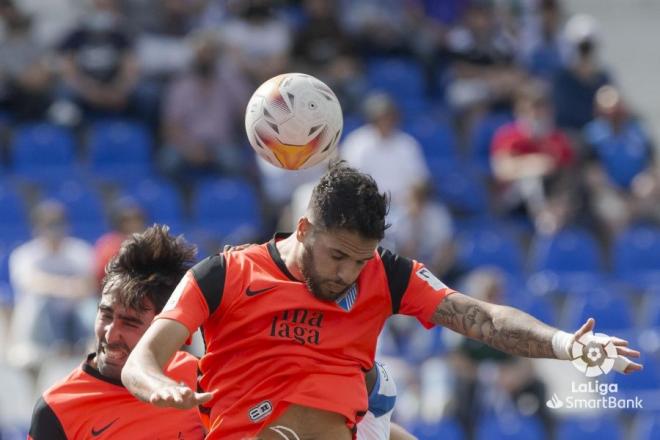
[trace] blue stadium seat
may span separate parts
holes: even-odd
[[[404,125],[404,130],[416,138],[421,145],[426,158],[430,161],[455,161],[457,158],[457,141],[452,127],[447,123],[436,118],[426,116],[415,119]]]
[[[0,205],[1,209],[0,220],[0,248],[12,248],[30,236],[30,225],[25,204],[19,193],[9,183],[0,181]]]
[[[593,236],[585,230],[577,229],[565,229],[551,236],[541,236],[537,237],[532,247],[532,269],[536,271],[549,271],[562,274],[567,273],[578,273],[582,272],[597,273],[602,271],[599,246]]]
[[[147,214],[149,223],[155,222],[169,225],[173,231],[177,230],[183,224],[183,203],[182,196],[178,189],[172,184],[166,181],[151,179],[145,179],[133,186],[127,191],[127,195],[132,197],[143,207]]]
[[[660,438],[660,412],[647,412],[639,417],[636,422],[635,430],[633,438],[636,440],[656,440]]]
[[[7,305],[11,305],[13,302],[13,291],[9,283],[9,269],[8,262],[10,253],[10,249],[0,249],[0,306]]]
[[[658,361],[654,358],[652,353],[647,352],[641,347],[642,357],[634,360],[644,365],[643,370],[629,375],[624,375],[616,373],[610,373],[612,376],[612,380],[619,384],[619,389],[623,392],[627,392],[634,395],[638,390],[656,391],[660,389],[660,370],[658,366]],[[638,343],[631,341],[631,347],[640,348]]]
[[[344,116],[343,123],[342,140],[351,132],[365,124],[366,122],[362,116],[355,114],[345,114]]]
[[[523,310],[543,322],[555,326],[559,325],[559,322],[557,314],[553,304],[548,298],[535,296],[530,294],[528,301],[520,308]]]
[[[106,120],[97,122],[91,127],[89,138],[90,159],[93,176],[100,179],[118,182],[135,181],[149,176],[152,172],[152,155],[153,141],[147,127],[137,122],[121,120]]]
[[[460,440],[464,438],[462,431],[456,422],[447,419],[436,422],[432,422],[418,421],[407,426],[407,429],[420,440],[436,440],[440,439],[445,440]]]
[[[51,183],[71,176],[77,172],[74,164],[75,158],[76,142],[71,132],[64,128],[53,124],[43,123],[25,125],[17,128],[11,144],[11,151],[13,170],[19,177],[32,181],[47,183]]]
[[[423,97],[425,90],[425,80],[424,73],[420,65],[416,61],[404,58],[391,57],[373,59],[367,63],[367,79],[370,89],[380,90],[388,93],[394,97],[398,101],[409,99],[412,97]]]
[[[637,174],[645,170],[650,165],[652,146],[647,136],[637,122],[632,122],[625,125],[619,134],[613,134],[609,124],[599,118],[588,124],[584,130],[585,140],[594,150],[611,181],[623,188],[628,188]]]
[[[109,229],[104,213],[100,195],[83,182],[73,180],[61,183],[58,187],[54,188],[45,195],[60,201],[67,207],[67,217],[71,226],[71,233],[75,236],[93,242]]]
[[[539,420],[535,418],[511,415],[507,417],[501,417],[487,416],[480,420],[477,430],[477,440],[541,440],[546,438]]]
[[[606,416],[597,418],[590,417],[588,418],[572,418],[564,421],[559,425],[557,438],[564,440],[579,440],[588,439],[609,440],[619,440],[624,438],[621,428],[615,417]]]
[[[481,177],[473,168],[454,161],[442,161],[434,160],[429,162],[429,167],[434,186],[442,201],[455,211],[461,214],[470,215],[478,215],[482,216],[486,214],[488,210],[488,196],[484,181]]]
[[[254,188],[245,181],[238,179],[221,179],[199,183],[193,202],[193,225],[219,235],[222,239],[237,242],[243,239],[253,239],[261,233],[261,222],[260,207]]]
[[[568,327],[577,329],[590,317],[594,317],[596,321],[596,330],[606,332],[613,330],[626,330],[634,327],[634,321],[631,306],[625,298],[604,290],[596,289],[586,296],[573,299],[567,306],[571,311],[572,317],[568,317],[571,324]]]
[[[481,229],[462,233],[458,241],[458,260],[461,267],[470,270],[483,266],[492,266],[497,267],[508,273],[516,275],[520,275],[523,270],[523,257],[521,248],[515,237],[510,234],[506,231],[498,228],[483,228]]]
[[[490,158],[490,152],[492,140],[495,133],[500,127],[512,121],[512,115],[505,113],[494,113],[486,115],[475,123],[470,134],[470,147],[471,161],[479,170],[488,175],[491,175]]]
[[[660,229],[642,225],[633,227],[626,231],[617,238],[613,248],[614,271],[617,276],[629,283],[642,289],[653,283],[660,281]]]

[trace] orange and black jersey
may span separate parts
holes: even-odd
[[[304,283],[294,278],[285,265],[275,243],[283,235],[277,235],[270,243],[209,257],[192,268],[177,287],[162,312],[156,319],[172,319],[184,324],[192,335],[201,325],[207,351],[200,361],[201,389],[215,391],[213,400],[207,404],[211,423],[208,439],[239,439],[253,436],[269,421],[274,419],[291,403],[339,413],[345,416],[349,427],[353,427],[368,407],[363,372],[373,367],[377,338],[387,318],[396,313],[416,316],[427,327],[432,326],[431,318],[438,305],[450,291],[421,264],[379,248],[365,265],[355,284],[336,302],[321,301],[312,295]]]
[[[184,411],[172,408],[161,408],[140,401],[130,394],[120,382],[101,375],[90,363],[95,354],[90,354],[86,361],[65,378],[44,392],[34,408],[28,439],[34,440],[113,439],[129,439],[134,440],[145,439],[176,439],[197,440],[205,438],[205,431],[197,409]],[[185,383],[194,389],[197,377],[197,359],[192,355],[182,352],[177,352],[166,368],[165,373],[174,380]]]

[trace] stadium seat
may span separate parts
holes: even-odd
[[[459,427],[457,423],[451,420],[442,420],[437,422],[430,422],[420,421],[413,423],[407,427],[413,435],[417,437],[418,440],[436,440],[440,439],[445,440],[460,440],[464,438],[461,428]]]
[[[624,438],[621,428],[615,417],[606,416],[597,418],[590,417],[586,418],[572,418],[561,422],[558,429],[558,434],[557,438],[569,440],[591,439],[606,440],[619,440]]]
[[[519,275],[522,273],[523,269],[522,265],[523,257],[521,248],[515,237],[510,234],[506,231],[499,228],[484,228],[462,233],[459,238],[458,243],[458,260],[461,267],[470,270],[485,266],[492,266],[497,267],[510,274]]]
[[[260,207],[254,188],[245,181],[238,179],[219,179],[200,183],[197,187],[193,203],[193,225],[217,235],[224,241],[239,242],[244,239],[253,239],[261,233],[261,222]]]
[[[585,126],[585,140],[592,147],[611,181],[623,188],[628,188],[637,174],[645,170],[650,164],[652,146],[644,133],[637,127],[628,126],[624,128],[623,136],[616,136],[611,133],[611,129],[606,122],[597,119]]]
[[[18,177],[31,181],[42,183],[51,183],[70,176],[77,172],[75,165],[76,142],[71,132],[63,127],[46,123],[40,123],[21,126],[16,129],[11,145],[11,158],[13,170]]]
[[[660,438],[660,412],[647,412],[639,417],[636,421],[633,438],[636,440],[656,440]]]
[[[434,186],[442,201],[459,214],[484,216],[488,210],[488,196],[484,181],[474,169],[455,161],[442,161],[434,160],[429,162],[429,168],[431,172]]]
[[[565,229],[551,236],[540,236],[535,239],[531,250],[532,270],[537,271],[549,271],[561,274],[568,273],[597,273],[602,271],[599,246],[593,236],[585,230],[577,229]]]
[[[0,308],[4,305],[12,305],[14,300],[13,293],[9,281],[9,268],[8,263],[10,252],[9,250],[0,249]],[[1,337],[3,335],[0,335],[0,340],[2,340]],[[0,320],[0,326],[2,323]],[[0,329],[0,334],[2,331]]]
[[[415,137],[422,147],[425,157],[430,161],[455,161],[457,158],[457,142],[452,127],[445,122],[431,117],[424,117],[416,118],[404,126],[405,131]]]
[[[373,59],[367,63],[367,79],[370,89],[379,90],[386,92],[393,96],[398,102],[415,97],[423,97],[425,90],[425,80],[424,73],[420,65],[413,60],[395,57]]]
[[[59,186],[46,193],[46,197],[53,198],[62,202],[67,207],[67,217],[71,226],[71,233],[75,236],[93,242],[108,230],[108,224],[104,215],[102,203],[100,195],[88,187],[84,182],[73,180],[61,183]]]
[[[502,126],[512,121],[511,115],[504,113],[492,113],[486,115],[475,123],[471,130],[470,137],[470,148],[471,162],[481,171],[487,175],[491,175],[490,158],[490,152],[492,139],[496,131]]]
[[[178,189],[173,185],[166,181],[151,179],[144,179],[125,191],[127,195],[133,197],[144,209],[148,216],[148,223],[156,222],[169,225],[171,229],[175,231],[180,228],[183,222],[183,203],[182,196]]]
[[[570,323],[569,328],[578,329],[590,316],[596,319],[596,330],[606,332],[614,330],[626,330],[634,327],[634,321],[631,306],[625,298],[602,289],[594,289],[589,295],[581,297],[573,297],[566,306],[569,310],[569,315],[568,319]]]
[[[0,248],[12,248],[29,238],[30,234],[30,225],[25,204],[21,196],[9,183],[0,181],[0,205],[1,209],[0,220]]]
[[[477,440],[541,440],[545,438],[540,421],[535,418],[512,415],[500,417],[491,416],[487,416],[480,420],[477,430]]]
[[[643,289],[649,285],[656,284],[660,279],[660,229],[653,227],[640,225],[631,228],[620,235],[616,240],[613,248],[614,270],[616,275],[630,284]]]
[[[152,153],[153,141],[147,127],[137,122],[122,120],[106,120],[97,122],[92,126],[89,135],[89,145],[91,168],[94,177],[102,180],[121,183],[129,181],[134,182],[149,176],[152,171]]]
[[[629,375],[623,375],[616,373],[612,378],[618,384],[621,391],[635,394],[640,390],[644,390],[656,392],[660,389],[660,370],[658,367],[658,361],[654,358],[653,354],[645,350],[636,343],[631,342],[631,347],[640,348],[643,357],[634,361],[644,364],[643,370]]]

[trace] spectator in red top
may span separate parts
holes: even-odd
[[[502,205],[506,210],[513,211],[521,209],[532,217],[544,208],[546,196],[547,187],[561,179],[565,170],[575,161],[575,155],[567,135],[555,126],[552,107],[546,89],[542,83],[532,81],[522,86],[516,96],[514,108],[516,118],[513,122],[502,127],[495,133],[491,147],[491,164],[494,177],[501,189]]]
[[[113,230],[105,234],[98,239],[94,246],[94,262],[95,276],[99,286],[100,287],[105,276],[105,270],[108,263],[119,251],[121,245],[131,234],[141,232],[146,228],[146,221],[145,214],[141,206],[133,199],[129,197],[125,197],[118,200],[114,205],[112,211]]]

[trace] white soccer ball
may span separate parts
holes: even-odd
[[[300,73],[287,73],[272,78],[263,83],[253,94],[246,109],[245,124],[247,135],[252,148],[264,159],[275,166],[290,170],[303,169],[318,164],[332,154],[336,147],[342,131],[343,121],[341,107],[337,98],[331,89],[323,82],[312,76]]]

